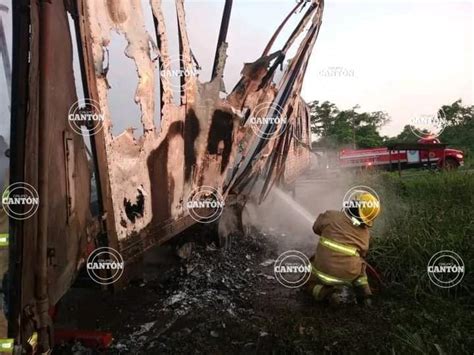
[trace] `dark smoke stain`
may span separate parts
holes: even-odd
[[[182,121],[176,121],[178,122],[173,122],[170,126],[168,131],[167,138],[171,139],[178,135],[183,136],[183,133],[184,125]]]
[[[187,114],[185,119],[184,140],[184,148],[185,170],[185,180],[187,183],[190,179],[193,165],[195,165],[196,161],[196,154],[194,146],[194,143],[200,132],[200,128],[199,121],[193,109],[190,109]]]
[[[169,141],[171,139],[177,135],[183,135],[183,122],[179,121],[171,123],[167,135],[161,144],[154,150],[150,154],[147,160],[147,164],[148,168],[151,185],[152,225],[164,222],[171,217],[171,198],[169,195],[169,180],[168,163]]]
[[[208,154],[218,154],[218,148],[221,141],[225,144],[222,152],[221,173],[225,171],[229,162],[229,159],[232,147],[233,121],[233,117],[231,113],[220,110],[216,110],[213,115],[209,134],[207,150]]]
[[[174,192],[175,190],[175,181],[173,177],[174,176],[169,176],[169,190],[170,192]],[[170,201],[170,206],[171,204],[174,201]]]
[[[124,198],[124,199],[123,203],[125,208],[125,212],[129,220],[133,223],[135,223],[136,218],[140,218],[143,217],[144,209],[144,197],[143,193],[139,190],[137,190],[138,194],[136,198],[136,202],[135,204],[131,203],[131,201]]]

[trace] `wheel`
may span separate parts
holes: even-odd
[[[451,158],[446,158],[442,167],[445,170],[454,170],[458,168],[459,166],[459,164],[455,159]]]

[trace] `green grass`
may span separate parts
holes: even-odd
[[[384,272],[386,279],[392,282],[401,282],[414,291],[419,292],[435,293],[441,296],[450,295],[454,297],[472,297],[473,273],[467,273],[462,283],[448,293],[431,284],[426,274],[426,268],[428,261],[433,254],[441,250],[450,250],[456,252],[463,258],[467,270],[472,270],[474,266],[474,250],[472,246],[474,233],[474,175],[456,172],[450,173],[428,173],[414,177],[399,178],[396,174],[383,174],[376,177],[372,185],[381,196],[383,211],[373,231],[374,238],[371,250],[371,258]]]
[[[389,290],[388,298],[399,297],[400,303],[396,302],[393,306],[393,342],[399,350],[418,353],[473,353],[474,343],[471,333],[474,328],[473,320],[474,248],[474,175],[462,171],[452,172],[427,172],[403,173],[401,178],[395,173],[385,173],[362,176],[364,183],[377,191],[381,199],[382,212],[372,231],[373,237],[368,261],[380,271]],[[427,264],[432,255],[440,250],[450,250],[460,254],[465,264],[465,275],[463,281],[457,286],[450,289],[442,289],[431,283],[427,274]]]
[[[468,151],[469,152],[465,152],[464,161],[464,166],[461,168],[459,169],[466,170],[473,169],[474,167],[474,155],[472,152]]]

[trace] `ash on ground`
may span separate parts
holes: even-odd
[[[252,230],[246,237],[234,237],[226,250],[217,248],[214,243],[198,242],[199,238],[191,238],[195,242],[187,242],[175,248],[175,259],[164,272],[158,271],[155,279],[142,280],[113,295],[96,292],[88,297],[80,297],[66,306],[67,319],[76,321],[70,325],[78,328],[111,331],[115,339],[111,348],[102,352],[111,354],[182,353],[202,354],[237,353],[270,353],[274,352],[315,353],[323,351],[370,350],[376,351],[376,344],[370,341],[375,331],[383,339],[388,333],[388,321],[375,309],[368,311],[358,306],[345,306],[335,309],[326,304],[314,304],[311,298],[300,289],[288,289],[279,284],[274,276],[273,265],[279,254],[280,241],[290,236],[276,234],[270,235]],[[66,348],[69,353],[94,353],[79,344],[69,345],[58,347],[58,353]],[[293,248],[307,253],[311,245],[299,245]]]

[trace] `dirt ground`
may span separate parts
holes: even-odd
[[[56,328],[65,329],[96,330],[111,332],[114,339],[110,349],[94,351],[78,343],[57,345],[54,354],[176,354],[315,354],[319,353],[384,354],[422,353],[427,354],[472,354],[474,340],[467,329],[472,329],[473,309],[448,297],[441,298],[413,291],[396,282],[375,292],[373,306],[369,308],[356,305],[331,306],[327,304],[316,304],[302,289],[288,289],[279,284],[273,274],[273,262],[282,252],[296,249],[311,257],[316,245],[316,237],[311,230],[311,224],[319,213],[340,206],[344,193],[353,183],[350,176],[324,176],[306,175],[297,181],[295,199],[308,214],[298,212],[298,207],[281,196],[271,196],[258,208],[249,204],[244,213],[245,236],[232,238],[229,249],[221,249],[216,246],[217,235],[209,226],[197,225],[171,240],[169,244],[155,248],[144,256],[141,276],[125,289],[113,294],[93,289],[73,288],[61,302]],[[371,286],[378,286],[369,276]]]
[[[150,275],[115,295],[105,294],[99,291],[75,292],[77,296],[66,298],[61,307],[57,327],[103,330],[113,332],[114,340],[112,347],[103,353],[113,354],[176,353],[214,354],[235,353],[263,353],[376,352],[389,340],[390,324],[383,305],[377,299],[371,310],[355,305],[346,305],[335,308],[327,304],[315,304],[309,296],[300,289],[288,289],[279,284],[273,275],[272,261],[278,257],[276,238],[287,238],[287,235],[265,235],[253,230],[247,237],[234,238],[227,250],[218,249],[209,240],[196,244],[186,243],[178,249],[182,259],[172,252],[178,246],[169,246],[167,256],[159,258],[161,263],[149,262],[145,265]],[[73,346],[57,347],[56,353],[69,353],[85,354],[94,352],[78,344]],[[192,233],[200,234],[198,226]],[[308,247],[300,244],[299,249]]]
[[[344,305],[336,308],[326,304],[316,304],[302,289],[287,289],[274,278],[272,262],[284,251],[292,249],[299,250],[310,256],[316,245],[316,237],[311,231],[311,221],[306,220],[276,196],[270,198],[258,209],[251,206],[244,213],[244,224],[258,227],[247,227],[245,236],[232,238],[229,249],[224,250],[216,247],[216,237],[207,226],[197,225],[175,239],[168,245],[159,247],[145,256],[143,262],[144,272],[142,278],[116,294],[105,293],[98,290],[73,289],[61,303],[56,328],[110,331],[115,337],[111,348],[101,352],[109,354],[162,354],[287,353],[376,353],[386,348],[390,338],[390,308],[377,297],[372,308],[368,309],[357,305]],[[318,179],[318,183],[314,183],[314,177],[300,179],[296,188],[296,200],[314,216],[325,210],[339,206],[348,183],[346,178]],[[95,352],[77,343],[57,347],[55,354],[86,354]]]

